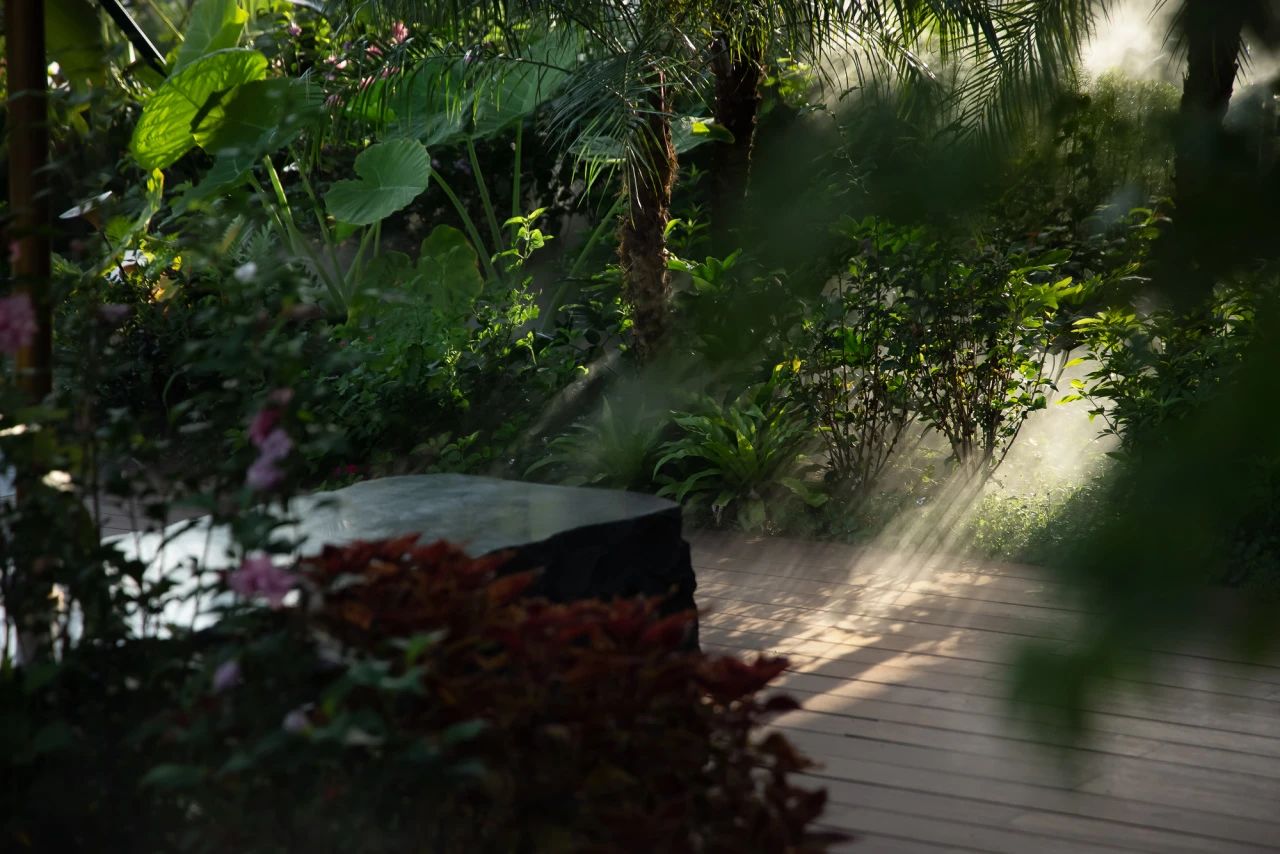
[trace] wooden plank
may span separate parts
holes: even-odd
[[[1280,736],[1280,717],[1276,716],[1276,704],[1267,700],[1230,697],[1190,689],[1160,688],[1156,694],[1134,695],[1132,686],[1111,685],[1088,707],[1090,712],[1120,714],[1145,720],[1156,720],[1252,735]],[[990,668],[983,672],[955,672],[960,669],[949,663],[945,671],[940,667],[929,668],[927,680],[922,678],[911,657],[900,667],[885,661],[879,650],[866,649],[834,661],[794,655],[787,672],[831,682],[851,680],[886,690],[910,684],[921,690],[973,695],[1005,702],[1010,692],[1010,677],[1003,671]],[[704,636],[704,648],[740,655],[740,649],[719,645],[717,632],[709,631]]]
[[[822,783],[828,790],[830,803],[888,811],[906,816],[946,821],[961,827],[1008,832],[1024,832],[1032,837],[1021,841],[1026,851],[1128,850],[1196,854],[1211,850],[1219,854],[1250,854],[1258,850],[1257,845],[1190,835],[1157,827],[1105,820],[1090,816],[1027,808],[980,798],[978,790],[971,788],[962,793],[941,794],[882,784],[837,779],[825,776],[800,778]],[[826,820],[838,821],[833,815]]]
[[[886,652],[918,656],[922,662],[927,658],[937,663],[945,661],[948,672],[992,674],[1008,658],[989,649],[977,651],[968,644],[952,644],[948,649],[920,640],[913,643],[904,636],[909,629],[881,635],[848,636],[837,642],[809,637],[804,631],[797,636],[790,627],[755,621],[748,625],[730,618],[718,620],[714,613],[699,621],[712,630],[708,637],[717,637],[714,630],[719,629],[726,633],[719,637],[729,645],[746,651],[773,650],[790,655],[804,655],[834,661],[846,659],[857,660],[860,650],[873,649],[882,661]],[[1251,700],[1277,700],[1276,693],[1269,684],[1229,676],[1166,669],[1154,671],[1140,678],[1113,680],[1119,684],[1156,688],[1180,688]]]
[[[982,853],[978,849],[922,842],[901,837],[875,833],[857,833],[854,839],[836,845],[830,848],[830,852],[851,852],[851,854],[970,854],[974,852]],[[850,831],[819,821],[816,826],[822,829],[849,833]]]
[[[1054,597],[1022,585],[1015,589],[997,589],[991,586],[978,586],[959,577],[949,580],[928,578],[911,581],[888,580],[871,584],[858,584],[814,581],[794,578],[778,578],[732,569],[704,569],[695,567],[700,591],[718,585],[738,593],[771,594],[782,597],[796,597],[793,602],[802,603],[807,597],[818,604],[837,602],[884,601],[905,592],[936,597],[949,603],[980,603],[1016,609],[1013,613],[1057,619],[1063,619],[1083,612],[1054,604]]]
[[[971,850],[1001,854],[1081,854],[1082,848],[1079,842],[1058,840],[1048,837],[974,823],[940,819],[913,813],[832,802],[824,813],[823,820],[840,829],[871,834],[893,835],[911,842],[957,846],[962,850]],[[1086,850],[1093,852],[1109,852],[1141,850],[1091,844]]]
[[[988,632],[1013,638],[1046,639],[1069,626],[1067,621],[1009,615],[992,614],[975,602],[973,607],[932,606],[928,600],[911,601],[904,595],[904,601],[886,602],[865,601],[851,602],[835,601],[825,608],[812,601],[801,602],[789,597],[756,594],[708,585],[708,589],[698,589],[698,600],[709,612],[778,619],[825,628],[849,628],[854,630],[887,622],[899,622]]]
[[[1204,810],[1261,821],[1272,821],[1276,814],[1277,793],[1274,780],[1227,770],[1085,749],[1062,749],[1061,760],[1092,771],[1078,790],[1133,799],[1146,801],[1180,808]],[[841,737],[944,750],[962,754],[1017,759],[1033,754],[1032,744],[986,735],[952,731],[883,720],[872,720],[804,711],[788,714],[775,724],[782,731],[803,730]],[[1119,784],[1105,789],[1110,775],[1122,775]]]
[[[806,711],[873,721],[898,723],[967,735],[992,737],[1031,744],[1071,747],[1075,744],[1065,731],[1047,727],[1027,727],[1016,721],[993,714],[977,714],[873,700],[852,701],[837,696],[789,691],[792,696],[801,701]],[[1133,757],[1164,758],[1168,761],[1239,774],[1249,774],[1275,782],[1276,791],[1280,793],[1280,754],[1273,752],[1264,754],[1244,749],[1170,742],[1151,736],[1098,731],[1080,746],[1088,751]],[[1260,786],[1263,780],[1252,781]]]
[[[885,701],[952,711],[1006,716],[1008,708],[1003,697],[990,697],[933,689],[932,673],[919,684],[899,683],[890,685],[854,680],[836,680],[804,673],[787,672],[778,681],[778,687],[811,695],[818,694],[841,697],[856,701]],[[1280,757],[1280,737],[1273,733],[1245,732],[1205,725],[1118,714],[1105,706],[1099,706],[1093,719],[1094,728],[1102,732],[1132,735],[1141,735],[1165,742],[1210,746]]]

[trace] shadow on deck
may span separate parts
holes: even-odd
[[[1092,716],[1094,736],[1083,745],[1053,751],[1047,745],[1066,744],[1065,733],[1029,728],[1010,715],[1006,661],[1021,640],[1058,637],[1081,615],[1062,605],[1069,599],[1035,568],[934,557],[911,560],[848,546],[701,534],[692,537],[704,649],[731,653],[770,652],[792,660],[780,684],[805,707],[779,719],[776,726],[820,764],[811,781],[830,790],[826,823],[858,834],[855,850],[894,852],[978,851],[1046,854],[1083,851],[1232,852],[1280,850],[1280,668],[1243,665],[1189,652],[1161,654],[1161,670],[1145,682],[1116,683]]]

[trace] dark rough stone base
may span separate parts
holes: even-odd
[[[503,570],[513,572],[539,568],[545,570],[529,592],[557,602],[567,602],[591,598],[607,600],[619,597],[664,597],[663,615],[692,610],[695,616],[686,643],[687,648],[699,649],[695,599],[696,581],[691,561],[690,546],[681,537],[681,521],[678,510],[673,513],[654,514],[612,523],[588,526],[564,532],[548,539],[515,547],[513,557]]]

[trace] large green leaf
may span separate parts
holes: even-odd
[[[484,280],[479,268],[479,257],[463,233],[452,226],[437,225],[422,243],[416,265],[404,252],[382,252],[364,271],[363,278],[370,286],[353,301],[352,314],[359,317],[378,317],[375,327],[378,334],[395,335],[396,331],[412,327],[419,330],[437,328],[441,322],[447,327],[456,326],[472,313],[474,304],[483,291]]]
[[[528,62],[514,65],[500,76],[479,87],[474,102],[472,136],[478,139],[496,134],[531,115],[538,107],[555,95],[568,76],[568,70],[576,61],[578,43],[569,33],[563,33],[542,39],[530,46],[524,57]]]
[[[482,292],[484,281],[479,269],[479,259],[475,250],[461,231],[451,226],[438,225],[422,243],[418,266],[419,271],[418,286],[425,289],[424,296],[450,317],[467,312]]]
[[[175,162],[196,144],[195,129],[209,135],[225,117],[222,105],[240,85],[265,78],[267,60],[260,52],[244,49],[225,49],[205,56],[168,78],[145,105],[142,116],[135,127],[130,147],[134,158],[146,169],[165,168]]]
[[[69,82],[72,88],[77,90],[89,84],[104,81],[106,74],[105,46],[98,10],[87,0],[49,0],[45,5],[45,27],[47,55],[50,61],[58,63],[62,74]]]
[[[237,0],[197,0],[191,12],[182,44],[177,51],[171,72],[176,72],[205,56],[216,51],[236,47],[249,15],[238,5]]]
[[[424,191],[429,180],[431,168],[430,157],[425,147],[415,140],[397,139],[369,146],[355,159],[354,168],[358,178],[336,182],[325,196],[327,209],[339,221],[354,225],[370,225],[405,207]]]
[[[319,116],[323,101],[322,90],[306,81],[288,78],[250,81],[240,87],[229,101],[225,102],[219,116],[209,116],[194,131],[195,140],[208,152],[220,156],[239,157],[243,156],[258,157],[273,152],[290,143]]]
[[[446,145],[462,140],[468,119],[467,94],[463,91],[464,83],[456,61],[431,60],[414,70],[407,84],[397,87],[388,100],[388,106],[394,116],[389,133],[417,139],[427,146]]]

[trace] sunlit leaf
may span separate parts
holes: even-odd
[[[196,144],[195,130],[198,126],[206,133],[212,133],[223,113],[221,105],[232,96],[238,86],[266,77],[267,59],[260,52],[243,49],[227,49],[210,54],[196,61],[168,79],[147,102],[133,134],[130,149],[137,163],[148,169],[163,169],[174,163]]]
[[[191,11],[184,33],[184,39],[177,51],[171,73],[175,73],[203,57],[216,51],[236,47],[249,15],[233,0],[197,0]]]

